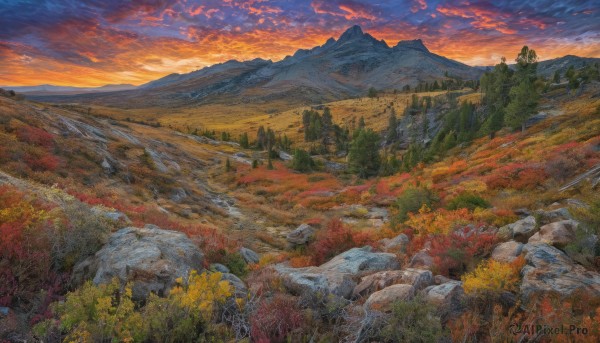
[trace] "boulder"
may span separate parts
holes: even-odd
[[[187,278],[191,270],[202,271],[203,254],[198,248],[185,234],[175,231],[163,230],[153,225],[147,225],[143,228],[128,227],[120,230],[110,236],[107,244],[92,257],[74,267],[74,278],[85,279],[84,274],[93,274],[93,283],[98,284],[110,283],[115,276],[123,285],[131,281],[134,299],[143,299],[151,292],[161,295],[165,294],[174,284],[177,278]]]
[[[534,211],[535,214],[540,222],[541,225],[547,224],[558,221],[572,219],[574,219],[567,208],[557,208],[549,211],[539,210]]]
[[[255,264],[259,263],[260,258],[258,254],[252,250],[244,247],[242,247],[239,252],[247,264]]]
[[[233,293],[236,298],[241,298],[246,299],[248,294],[248,290],[245,284],[240,278],[233,274],[229,273],[222,273],[222,280],[227,281],[234,289],[234,293]]]
[[[354,288],[353,294],[353,298],[364,297],[370,294],[395,284],[410,284],[417,290],[423,289],[433,283],[433,276],[431,272],[427,270],[422,270],[409,268],[404,270],[390,271],[384,271],[375,273],[362,278],[360,283]]]
[[[451,279],[442,275],[437,275],[434,277],[434,281],[436,285],[440,285],[448,282],[455,281]]]
[[[423,293],[427,301],[437,305],[441,305],[446,304],[453,302],[459,302],[461,297],[464,293],[462,286],[462,282],[452,280],[439,285],[433,285],[428,287],[423,290]]]
[[[223,273],[230,273],[230,269],[224,265],[223,264],[215,263],[210,265],[210,270]]]
[[[404,284],[397,284],[385,288],[372,294],[367,300],[364,305],[365,310],[385,312],[391,311],[394,302],[399,301],[404,301],[412,299],[415,295],[415,290],[412,285]]]
[[[399,253],[404,252],[408,243],[409,243],[409,237],[405,234],[401,234],[393,238],[385,238],[379,241],[382,250],[386,252]]]
[[[501,228],[498,233],[502,239],[513,239],[518,242],[527,243],[527,240],[538,230],[537,225],[535,217],[529,216],[510,224],[509,224]]]
[[[495,247],[492,253],[491,258],[497,261],[502,262],[508,263],[513,261],[521,254],[524,244],[512,240],[507,242],[502,243]]]
[[[421,250],[413,256],[409,264],[410,268],[431,269],[433,265],[433,258],[430,256],[426,250]]]
[[[302,224],[291,232],[287,234],[286,239],[292,246],[303,245],[309,242],[315,234],[315,230],[311,226],[307,224]]]
[[[529,238],[529,243],[542,242],[559,248],[563,248],[568,245],[576,241],[576,230],[579,224],[577,221],[571,220],[563,220],[542,226],[538,232]]]
[[[585,291],[583,292],[600,298],[600,274],[595,272],[586,270],[584,267],[574,262],[562,251],[554,247],[544,243],[537,242],[526,244],[523,249],[526,253],[525,258],[527,263],[523,268],[521,272],[523,277],[521,285],[521,293],[524,299],[528,300],[534,295],[549,292],[557,293],[562,296],[567,296],[578,290]]]
[[[395,255],[386,253],[379,253],[373,252],[371,247],[365,247],[361,248],[353,248],[335,257],[329,261],[318,267],[294,268],[288,266],[284,264],[279,264],[275,266],[275,270],[282,278],[284,282],[284,286],[293,293],[300,294],[305,292],[327,294],[333,294],[340,297],[349,299],[356,285],[355,279],[368,274],[380,271],[395,269],[399,266]]]

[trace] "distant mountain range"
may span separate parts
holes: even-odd
[[[430,82],[441,79],[448,75],[465,79],[477,79],[488,67],[474,67],[431,53],[420,39],[399,42],[391,48],[384,40],[378,40],[357,26],[352,26],[337,39],[331,38],[323,45],[310,49],[302,49],[278,62],[260,59],[241,62],[234,60],[204,68],[187,74],[172,74],[132,89],[107,89],[103,92],[61,96],[36,94],[33,98],[44,101],[93,103],[127,108],[168,107],[196,106],[211,103],[235,104],[264,103],[281,100],[291,105],[313,104],[365,95],[370,87],[383,90],[400,89],[407,85],[413,87],[422,82]],[[583,61],[600,59],[586,59],[573,56],[568,56],[558,59],[541,62],[539,69],[543,75],[552,74],[557,69],[573,63],[580,65]]]
[[[135,89],[136,86],[129,84],[111,84],[98,87],[81,87],[59,86],[44,84],[45,85],[31,86],[18,86],[14,87],[8,86],[0,86],[0,88],[9,89],[22,94],[31,95],[67,95],[71,94],[94,93],[109,92],[129,90]]]

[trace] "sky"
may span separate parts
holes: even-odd
[[[310,48],[324,44],[329,37],[337,38],[351,25],[360,25],[363,30],[393,46],[400,40],[421,38],[430,51],[470,65],[494,65],[504,56],[511,62],[523,44],[536,50],[541,60],[559,57],[569,54],[588,57],[600,57],[600,0],[454,1],[430,0],[293,0],[70,0],[0,0],[0,85],[26,85],[49,84],[87,87],[126,83],[138,85],[175,72],[185,73],[232,59],[245,60],[257,58],[279,60],[301,48]]]

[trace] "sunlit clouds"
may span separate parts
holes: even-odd
[[[232,59],[245,60],[257,58],[279,60],[299,49],[322,45],[330,37],[337,38],[346,29],[355,24],[361,25],[365,31],[393,46],[400,40],[421,38],[432,52],[472,65],[488,65],[496,63],[502,55],[512,60],[521,45],[527,44],[534,48],[543,60],[570,54],[600,58],[600,10],[593,1],[444,1],[422,0],[393,1],[341,0],[212,0],[66,1],[24,1],[0,0],[0,61],[0,85],[30,85],[46,83],[61,85],[92,86],[121,83],[141,84],[174,72],[183,73]]]

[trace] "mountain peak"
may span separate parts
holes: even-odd
[[[413,40],[407,40],[399,41],[397,45],[393,48],[406,48],[424,51],[425,52],[429,52],[429,51],[426,47],[421,39],[417,39]]]
[[[338,41],[346,41],[358,38],[365,36],[365,35],[362,30],[362,28],[358,25],[354,25],[345,31],[340,37]]]

